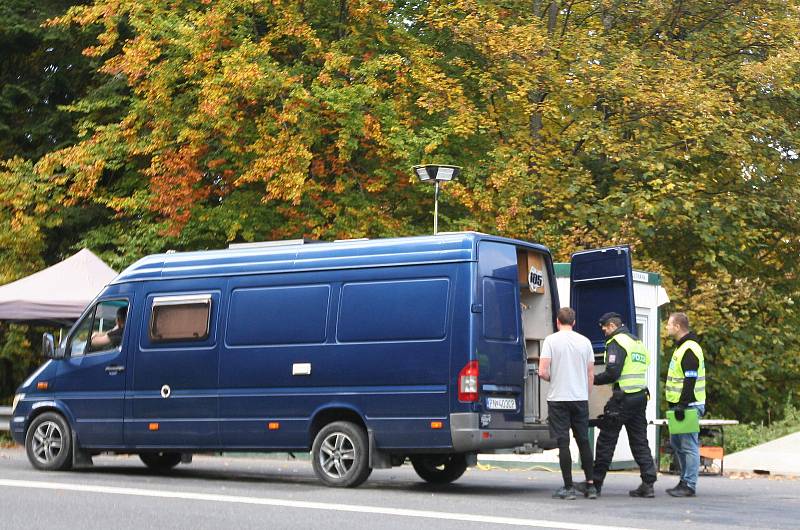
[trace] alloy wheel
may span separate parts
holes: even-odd
[[[320,448],[319,459],[322,468],[326,474],[333,478],[339,479],[345,477],[352,469],[356,461],[356,451],[354,443],[347,435],[340,432],[334,432],[325,438]]]
[[[38,425],[34,433],[32,444],[32,452],[35,458],[41,463],[46,465],[51,464],[57,459],[63,448],[63,433],[59,425],[53,421],[46,421]]]

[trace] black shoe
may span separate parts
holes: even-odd
[[[553,493],[552,497],[557,498],[569,500],[576,500],[576,491],[574,487],[562,487],[554,493]]]
[[[666,489],[666,492],[671,495],[672,495],[671,491],[672,492],[682,487],[686,486],[686,483],[682,480],[680,480],[678,484],[675,487]]]
[[[601,486],[595,483],[594,484],[590,484],[584,481],[585,482],[576,483],[574,486],[577,491],[581,493],[586,497],[591,499],[595,499],[600,496],[601,490]]]
[[[695,490],[691,488],[686,484],[682,482],[677,487],[667,490],[667,492],[670,496],[677,497],[694,497],[696,494]]]
[[[654,489],[652,484],[642,483],[636,489],[628,491],[631,497],[648,498],[654,498]]]

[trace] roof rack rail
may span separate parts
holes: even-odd
[[[291,240],[268,241],[258,242],[232,243],[227,247],[230,249],[245,249],[264,248],[284,246],[292,246],[315,243],[320,243],[320,241],[305,239],[295,239]]]

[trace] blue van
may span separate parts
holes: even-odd
[[[91,456],[104,452],[137,454],[151,469],[165,471],[190,460],[193,452],[244,451],[310,451],[315,474],[328,486],[361,485],[375,468],[397,467],[409,459],[422,480],[438,483],[452,482],[477,461],[477,454],[506,449],[538,450],[552,448],[537,370],[540,342],[552,332],[559,303],[551,255],[543,245],[471,232],[391,239],[311,243],[301,241],[235,245],[227,250],[163,254],[146,257],[127,268],[90,305],[57,348],[51,334],[43,337],[43,352],[50,359],[21,385],[14,400],[11,428],[14,439],[25,446],[31,464],[41,470],[62,470],[91,462]],[[634,318],[629,249],[620,247],[576,254],[572,263],[574,293],[589,301],[572,300],[584,327],[597,336],[596,316],[611,309]]]

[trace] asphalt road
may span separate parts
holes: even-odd
[[[133,456],[96,456],[94,467],[79,471],[52,473],[38,472],[29,465],[22,448],[0,449],[0,529],[33,528],[79,528],[83,530],[203,529],[327,528],[368,529],[420,528],[455,529],[515,526],[541,528],[608,529],[621,527],[654,529],[701,528],[798,528],[800,519],[800,480],[739,479],[701,477],[699,497],[691,499],[673,499],[663,492],[678,481],[674,476],[662,476],[656,486],[656,499],[632,499],[626,492],[638,484],[637,474],[616,472],[608,477],[600,499],[554,500],[549,496],[560,484],[560,474],[554,472],[472,468],[454,484],[434,487],[419,480],[409,465],[389,470],[376,470],[365,484],[356,489],[332,489],[319,484],[308,461],[290,461],[283,455],[215,457],[196,456],[192,464],[181,465],[168,475],[153,475]]]

